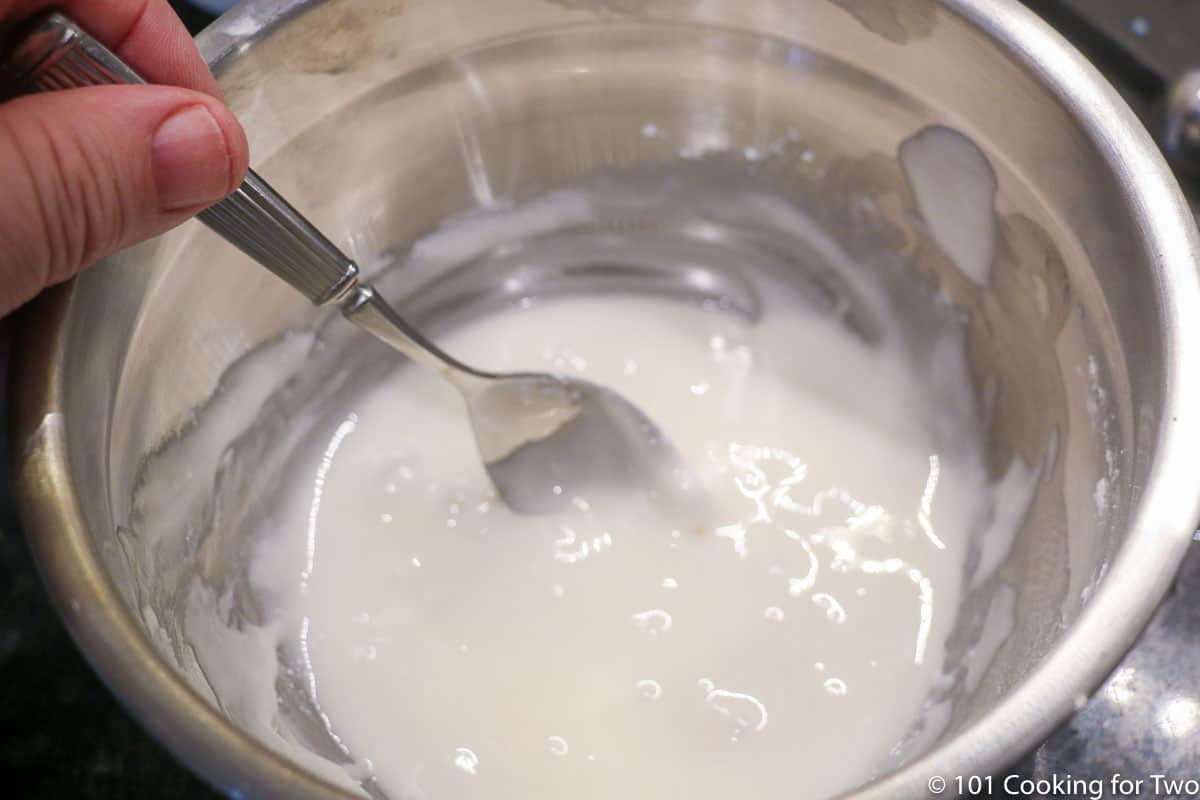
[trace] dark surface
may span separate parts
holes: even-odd
[[[171,798],[212,800],[218,796],[180,766],[129,718],[79,655],[46,598],[17,527],[8,491],[5,459],[0,460],[0,772],[6,798],[90,798],[96,800]],[[1067,777],[1108,780],[1115,773],[1145,780],[1155,772],[1177,778],[1200,777],[1200,720],[1190,729],[1189,708],[1200,710],[1200,543],[1189,554],[1174,591],[1139,644],[1110,681],[1075,718],[1019,764],[994,776],[990,797],[1035,796],[1006,794],[1003,781],[1008,774],[1031,778]],[[1148,115],[1162,86],[1200,54],[1200,3],[1186,0],[1029,0],[1029,4],[1057,25],[1101,66],[1140,114]],[[1149,20],[1150,31],[1138,38],[1129,22],[1139,16]],[[6,375],[4,323],[0,320],[0,376]],[[188,24],[197,30],[207,18],[184,8]],[[1134,797],[1159,797],[1149,780]],[[1053,797],[1084,797],[1088,794],[1066,792]],[[6,419],[0,389],[0,420]],[[0,454],[6,451],[0,424]]]
[[[1030,0],[1029,5],[1040,6],[1039,11],[1062,27],[1069,27],[1075,37],[1085,39],[1091,49],[1104,51],[1106,58],[1124,71],[1136,70],[1145,77],[1164,85],[1187,70],[1200,65],[1200,45],[1194,32],[1200,32],[1200,4],[1192,0]]]
[[[4,780],[3,796],[11,800],[73,798],[112,800],[131,798],[216,798],[215,794],[173,760],[133,722],[94,675],[68,637],[46,597],[23,540],[6,510],[0,522],[0,711],[0,780]]]
[[[172,5],[190,31],[194,34],[204,28],[213,18],[210,14],[190,5],[187,1],[181,2],[171,0]]]

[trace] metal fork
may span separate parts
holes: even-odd
[[[346,318],[412,359],[438,370],[459,389],[467,406],[477,445],[491,480],[506,504],[520,513],[541,513],[565,507],[573,498],[593,491],[656,492],[685,486],[688,479],[677,452],[645,414],[613,391],[580,379],[542,373],[499,374],[473,368],[448,355],[405,322],[370,286],[360,283],[358,266],[251,169],[235,193],[199,214],[200,221],[303,294],[316,306],[337,305]],[[36,19],[8,56],[9,63],[30,91],[54,91],[95,85],[146,83],[135,71],[61,12],[49,12]]]

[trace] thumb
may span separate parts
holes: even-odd
[[[165,86],[101,86],[21,97],[0,105],[0,316],[46,287],[64,280],[102,256],[163,232],[233,192],[246,172],[249,155],[245,136],[235,117],[219,100],[197,91]]]

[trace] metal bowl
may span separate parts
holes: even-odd
[[[1015,545],[967,598],[949,658],[952,665],[974,647],[997,596],[1007,596],[1015,625],[981,674],[959,675],[944,729],[848,798],[924,797],[930,776],[981,775],[1003,767],[1040,741],[1097,686],[1137,637],[1171,582],[1200,512],[1200,295],[1195,224],[1166,166],[1133,114],[1087,62],[1034,15],[1009,0],[491,0],[247,0],[198,37],[201,48],[249,132],[256,166],[364,263],[403,257],[413,239],[453,212],[524,198],[604,170],[733,158],[736,174],[808,205],[851,250],[867,229],[873,255],[891,254],[917,286],[932,287],[964,311],[980,397],[990,412],[991,465],[996,476],[1018,458],[1041,473],[1041,484]],[[187,564],[187,548],[173,566],[141,545],[133,500],[150,455],[174,439],[218,392],[220,375],[244,354],[290,329],[313,326],[314,315],[301,298],[233,254],[196,225],[125,252],[39,299],[26,313],[16,358],[14,451],[20,511],[47,584],[82,650],[135,715],[186,763],[230,796],[325,798],[351,795],[286,755],[277,742],[248,733],[180,658],[155,590]],[[896,158],[901,144],[929,126],[949,126],[970,139],[990,161],[996,180],[997,253],[985,284],[974,283],[932,242]],[[401,269],[393,290],[416,303],[425,275]]]

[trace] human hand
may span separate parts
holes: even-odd
[[[18,24],[52,4],[62,9],[156,86],[101,86],[24,96],[0,104],[0,317],[47,287],[65,280],[103,256],[166,231],[235,190],[248,166],[248,144],[240,125],[222,101],[213,78],[186,30],[165,0],[0,0],[0,41]]]

